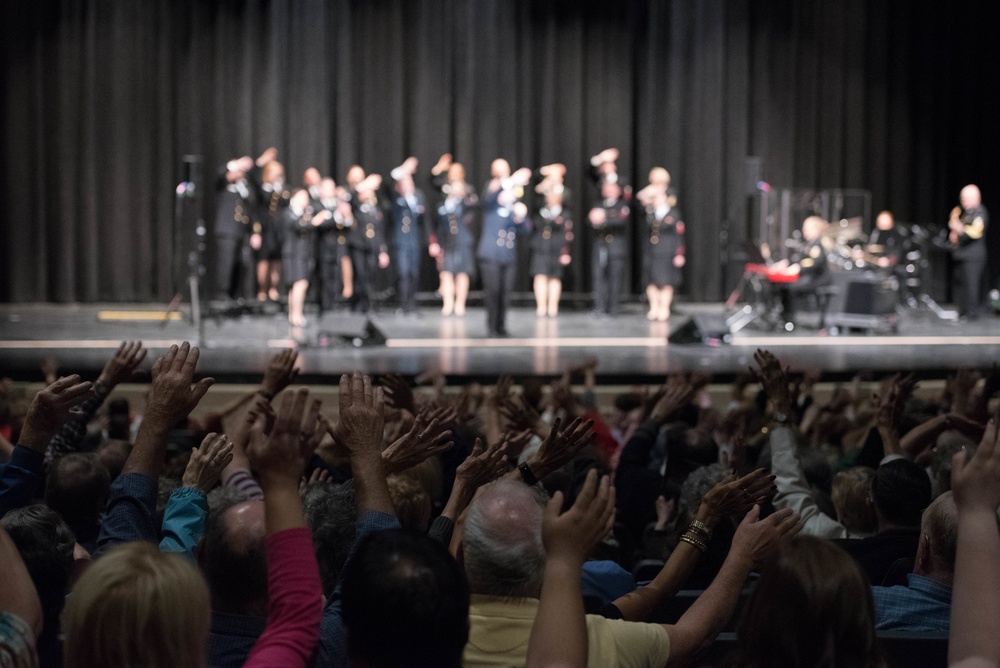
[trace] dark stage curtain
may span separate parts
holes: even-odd
[[[698,301],[724,297],[722,229],[731,218],[733,243],[748,235],[740,218],[746,198],[745,157],[763,157],[765,178],[776,187],[870,188],[875,210],[890,208],[903,220],[942,224],[965,182],[980,183],[986,204],[1000,211],[999,49],[1000,3],[869,0],[625,0],[356,0],[25,0],[8,3],[0,33],[0,120],[5,210],[0,225],[0,301],[166,300],[174,291],[171,263],[174,187],[181,178],[181,156],[200,153],[209,173],[228,158],[276,146],[293,185],[310,164],[340,179],[355,161],[382,174],[411,153],[420,158],[423,177],[441,152],[452,151],[480,187],[493,157],[504,156],[516,167],[563,161],[569,168],[570,206],[581,223],[594,193],[584,174],[588,156],[607,146],[621,147],[623,172],[639,187],[651,166],[665,165],[674,177],[689,230],[687,280],[681,292]],[[567,290],[589,291],[587,235],[578,235]],[[991,249],[998,250],[999,223],[990,230]],[[204,202],[206,219],[212,221],[212,195]]]

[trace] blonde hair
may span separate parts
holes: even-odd
[[[390,475],[387,479],[388,486],[391,499],[396,509],[400,523],[403,528],[426,532],[430,521],[432,506],[430,497],[418,481],[406,475]]]
[[[156,545],[144,541],[119,546],[111,550],[86,571],[74,588],[63,613],[62,626],[65,635],[63,668],[87,668],[95,666],[110,668],[143,666],[147,668],[165,668],[177,666],[204,666],[206,662],[206,645],[210,621],[210,599],[205,581],[193,563],[178,555],[161,553]]]
[[[873,513],[867,503],[867,499],[871,493],[871,487],[876,471],[870,467],[856,466],[836,474],[833,479],[831,491],[831,497],[840,522],[849,531],[856,533],[874,533],[877,527]]]

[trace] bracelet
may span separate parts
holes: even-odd
[[[707,550],[707,545],[703,542],[685,533],[680,538],[680,540],[689,544],[698,549],[701,553],[705,553]]]
[[[697,519],[693,519],[691,523],[691,529],[699,530],[705,534],[707,538],[711,538],[713,531],[705,524]]]
[[[537,485],[538,480],[534,473],[526,461],[518,466],[518,469],[525,484],[532,486]]]
[[[711,540],[711,533],[705,531],[705,530],[696,527],[692,524],[688,528],[686,532],[694,537],[698,538],[702,540],[707,543]]]
[[[273,394],[261,388],[255,392],[260,395],[264,398],[269,401],[273,400],[274,396]]]

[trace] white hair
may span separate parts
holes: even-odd
[[[463,530],[463,552],[465,569],[472,593],[508,597],[540,597],[546,554],[541,539],[541,521],[546,500],[543,491],[528,486],[521,482],[503,479],[486,486],[469,507]]]

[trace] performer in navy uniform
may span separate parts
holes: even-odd
[[[269,299],[276,302],[280,297],[279,288],[280,284],[283,236],[284,231],[281,218],[282,210],[288,206],[290,194],[285,187],[285,174],[283,166],[274,159],[264,165],[260,199],[257,209],[257,220],[255,224],[254,233],[257,239],[251,241],[257,251],[257,265],[258,301]]]
[[[795,282],[781,285],[783,317],[789,330],[795,326],[795,299],[801,295],[815,293],[817,288],[830,284],[832,280],[829,270],[827,252],[822,243],[822,234],[829,224],[818,216],[809,216],[802,222],[802,233],[803,245],[791,255],[791,265],[783,261],[775,263],[774,267],[781,268],[786,264],[789,271],[793,273],[797,270],[798,278]]]
[[[354,274],[354,303],[351,310],[367,313],[371,307],[372,291],[377,272],[389,267],[390,259],[386,237],[385,215],[379,205],[376,194],[381,185],[381,176],[373,173],[356,184],[353,196],[353,211],[355,222],[350,242],[352,263]]]
[[[304,327],[306,323],[303,313],[305,297],[315,268],[315,245],[316,227],[322,224],[331,214],[325,210],[315,211],[308,190],[300,189],[291,197],[289,206],[280,213],[284,229],[283,260],[283,268],[288,288],[288,321],[292,327]]]
[[[245,274],[251,263],[248,243],[252,230],[250,214],[256,201],[256,189],[249,179],[249,173],[255,165],[249,155],[229,161],[221,168],[216,181],[216,215],[214,231],[216,242],[216,295],[218,299],[234,299],[245,296],[243,288]]]
[[[562,290],[562,276],[564,268],[570,264],[572,243],[574,237],[572,220],[563,205],[563,188],[550,187],[544,194],[546,203],[539,209],[531,239],[531,259],[530,272],[533,277],[533,289],[536,301],[536,317],[554,317],[558,315],[558,308]]]
[[[952,257],[955,262],[953,278],[956,288],[956,301],[959,307],[959,315],[972,321],[978,317],[980,304],[980,289],[987,256],[985,234],[989,219],[988,212],[982,203],[981,194],[978,186],[969,184],[962,189],[960,195],[960,206],[953,208],[949,222],[949,239],[952,249]]]
[[[651,193],[648,199],[644,253],[644,272],[646,292],[650,307],[646,318],[665,323],[669,318],[674,290],[683,280],[683,267],[685,263],[685,227],[679,211],[669,204],[670,198],[666,189],[660,188]]]
[[[466,181],[464,166],[451,160],[451,154],[444,154],[432,170],[432,182],[442,192],[443,200],[436,210],[436,224],[432,227],[429,237],[429,255],[437,260],[440,282],[439,290],[443,300],[442,315],[446,317],[453,315],[461,317],[465,315],[470,279],[475,269],[475,258],[474,251],[475,239],[473,227],[475,210],[479,203],[473,187]]]
[[[426,225],[426,199],[424,193],[415,187],[414,176],[418,163],[416,157],[410,157],[401,165],[390,172],[396,188],[390,211],[391,223],[391,246],[397,280],[400,312],[404,314],[414,313],[416,304],[415,296],[419,277],[421,252],[424,247],[423,237]]]
[[[601,188],[601,198],[590,211],[589,219],[593,228],[592,259],[592,272],[595,313],[599,315],[618,315],[623,278],[629,249],[628,236],[630,207],[622,198],[622,184],[618,181],[605,181]]]
[[[905,252],[905,243],[906,239],[896,226],[893,214],[888,211],[881,211],[876,218],[876,228],[871,232],[866,250],[868,254],[875,257],[875,262],[879,267],[888,268],[895,268],[901,261]]]
[[[345,300],[353,297],[353,269],[351,263],[349,240],[354,219],[350,201],[337,197],[337,185],[331,177],[321,180],[319,191],[319,208],[330,213],[318,228],[319,236],[318,245],[321,310],[326,311],[334,309],[342,296]]]
[[[512,175],[507,160],[499,159],[493,162],[491,169],[492,178],[483,194],[484,220],[477,253],[486,303],[488,332],[492,336],[506,336],[505,319],[516,271],[516,240],[518,235],[531,230],[531,222],[527,215],[527,206],[519,200],[531,176],[531,171],[524,167]]]

